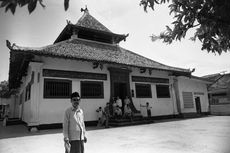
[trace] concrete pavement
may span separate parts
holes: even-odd
[[[208,117],[180,120],[165,120],[162,122],[158,122],[151,124],[132,126],[104,129],[97,129],[90,127],[87,132],[88,141],[85,145],[85,153],[159,153],[230,153],[230,116],[210,116]],[[43,130],[35,133],[31,133],[22,125],[18,125],[16,126],[0,127],[0,153],[64,153],[63,138],[61,129],[47,130]]]

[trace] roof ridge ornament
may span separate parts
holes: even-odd
[[[17,44],[13,43],[12,46],[9,40],[6,40],[6,45],[9,49],[13,49],[16,45]]]
[[[72,24],[70,20],[66,20],[67,24]]]
[[[87,6],[88,5],[85,5],[85,9],[81,8],[81,10],[79,11],[86,13],[88,13],[89,12]]]

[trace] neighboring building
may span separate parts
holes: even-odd
[[[18,107],[14,107],[17,106],[19,106],[15,103],[16,101],[15,94],[14,90],[9,91],[8,88],[8,82],[6,81],[2,81],[0,84],[0,119],[3,119],[4,115],[3,115],[6,110],[7,105],[11,106],[8,108],[10,108],[9,112],[10,112],[9,116],[10,118],[14,118],[18,116]]]
[[[152,109],[152,114],[154,117],[161,116],[169,116],[190,113],[207,113],[209,109],[206,85],[208,82],[196,77],[191,76],[191,70],[168,66],[149,59],[119,46],[119,42],[125,40],[128,36],[113,33],[93,17],[89,13],[86,9],[83,15],[76,24],[68,23],[61,33],[52,45],[39,48],[21,47],[16,45],[12,45],[7,41],[7,45],[11,51],[10,52],[9,85],[10,89],[17,89],[19,116],[29,126],[37,126],[47,124],[62,123],[64,110],[70,105],[69,95],[74,91],[78,91],[82,99],[81,106],[84,110],[86,122],[97,121],[96,113],[96,109],[100,106],[104,107],[107,102],[111,102],[113,97],[119,96],[122,100],[126,96],[130,96],[131,107],[134,112],[146,117],[146,110],[139,107],[141,103],[143,105],[148,101]]]
[[[213,82],[212,84],[208,86],[208,90],[210,102],[210,110],[211,114],[222,115],[230,115],[230,73],[224,74],[223,74],[217,73],[219,74],[214,74],[205,76],[202,78],[206,78],[212,81]]]

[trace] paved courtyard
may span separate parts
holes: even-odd
[[[158,121],[152,124],[132,126],[104,129],[97,129],[94,127],[89,127],[87,133],[88,141],[85,146],[85,153],[230,153],[230,116],[207,116],[209,117],[179,120],[170,120]],[[64,153],[63,138],[61,129],[48,130],[44,130],[37,132],[29,133],[23,125],[19,125],[4,127],[0,126],[0,153]]]

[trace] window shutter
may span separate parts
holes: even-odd
[[[194,108],[193,97],[193,96],[192,92],[182,92],[183,100],[184,104],[184,108]]]

